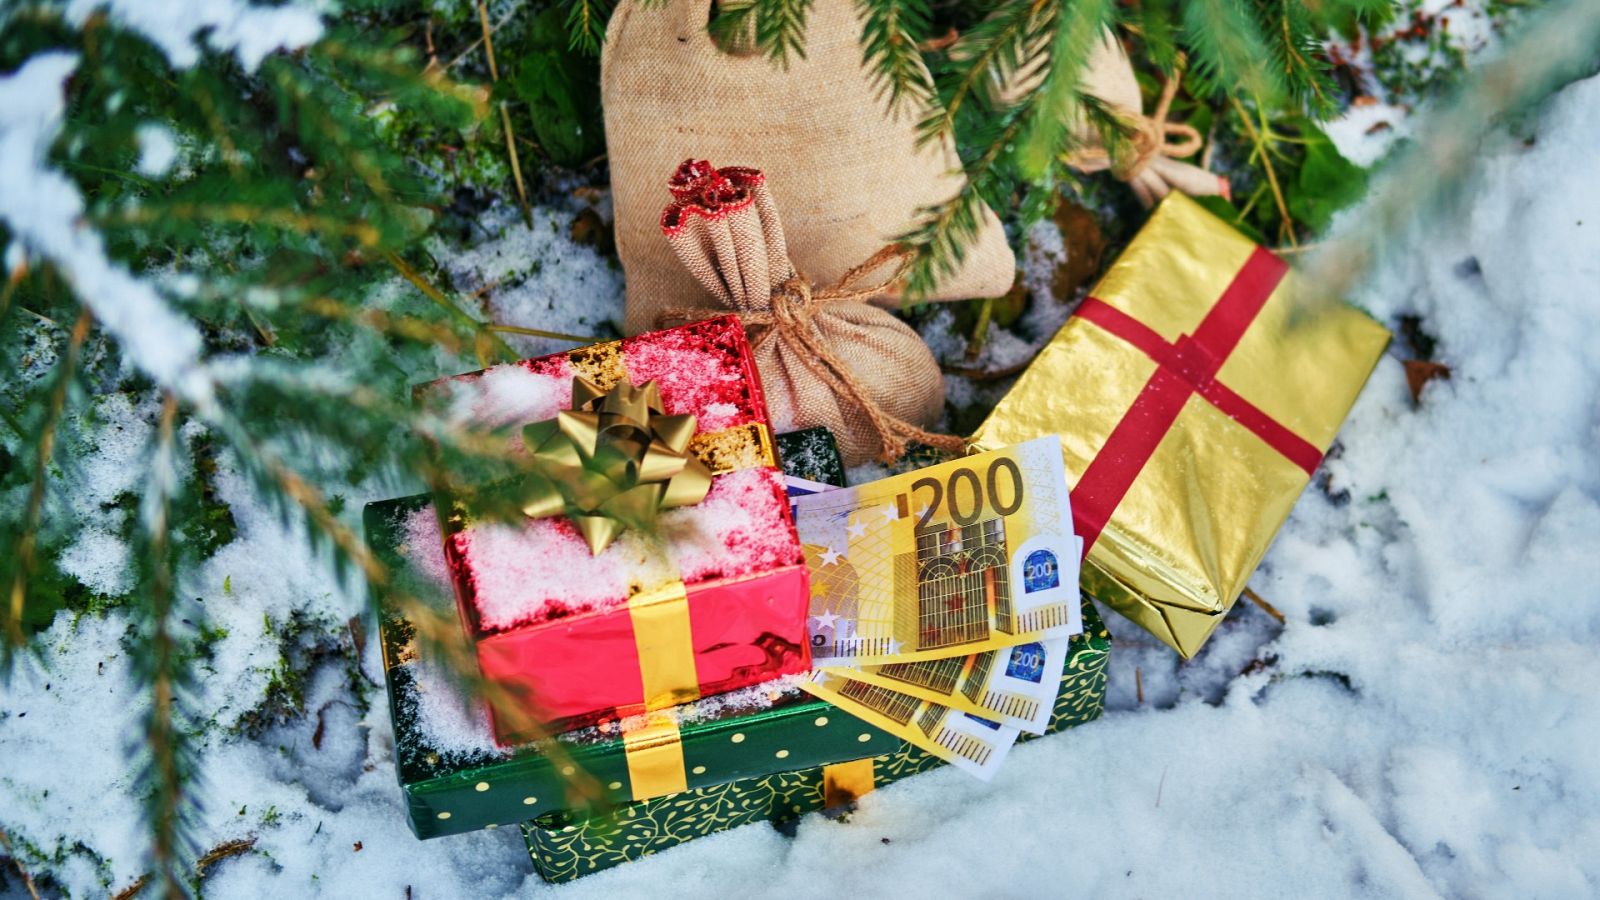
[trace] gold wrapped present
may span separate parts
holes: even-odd
[[[1061,437],[1076,529],[1085,542],[1084,589],[1189,657],[1197,651],[1234,603],[1319,463],[1389,340],[1388,330],[1348,305],[1295,303],[1295,277],[1284,262],[1184,196],[1175,193],[1166,199],[1080,307],[971,438],[976,450],[995,449],[1052,433]]]

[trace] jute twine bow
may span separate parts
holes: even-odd
[[[866,385],[841,359],[816,326],[814,318],[836,304],[865,302],[885,294],[905,278],[913,253],[892,243],[850,270],[831,286],[818,288],[800,272],[772,288],[769,310],[733,311],[745,326],[765,328],[753,341],[755,351],[774,339],[780,341],[843,402],[852,406],[865,417],[880,447],[879,460],[888,464],[902,457],[912,441],[957,454],[965,451],[965,441],[957,436],[928,431],[887,412],[873,397]],[[657,318],[657,327],[706,318],[707,309],[696,307],[674,307],[663,311]],[[892,261],[896,267],[888,280],[870,287],[857,287],[868,275]]]
[[[1148,117],[1135,110],[1117,109],[1118,118],[1132,130],[1130,141],[1134,154],[1119,159],[1105,146],[1086,146],[1069,153],[1066,162],[1075,168],[1089,172],[1109,169],[1120,181],[1130,182],[1137,178],[1154,159],[1161,157],[1178,159],[1188,157],[1199,151],[1203,145],[1203,138],[1195,128],[1187,124],[1168,121],[1169,110],[1179,88],[1179,79],[1175,76],[1164,81],[1161,97],[1153,114]]]

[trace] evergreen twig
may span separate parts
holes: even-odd
[[[872,77],[881,95],[887,93],[890,112],[898,112],[904,104],[920,109],[933,98],[934,86],[919,51],[919,43],[927,31],[930,15],[926,0],[880,0],[880,2],[859,2],[863,15],[862,45],[866,64],[872,68]]]
[[[152,838],[151,853],[164,896],[178,899],[187,895],[181,876],[180,854],[184,846],[183,819],[189,803],[186,788],[190,776],[177,710],[185,677],[177,640],[171,628],[173,580],[170,523],[171,501],[178,488],[174,435],[177,401],[170,393],[164,400],[158,422],[156,441],[141,507],[142,561],[147,570],[142,594],[148,607],[148,630],[134,668],[147,685],[152,700],[145,718],[145,743],[149,757],[142,779],[146,784],[146,814]]]
[[[35,568],[38,535],[50,465],[56,442],[58,426],[66,408],[81,349],[92,324],[90,313],[84,308],[77,318],[57,367],[55,381],[45,405],[45,414],[33,455],[33,471],[12,563],[13,570],[5,616],[5,660],[9,661],[11,653],[25,644],[26,636],[22,628],[30,578]]]

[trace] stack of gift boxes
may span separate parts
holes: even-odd
[[[785,475],[842,486],[846,478],[831,435],[821,429],[773,435],[742,325],[724,317],[465,375],[429,386],[474,417],[494,425],[531,425],[507,452],[559,456],[557,429],[592,448],[613,438],[645,482],[650,527],[623,527],[538,510],[588,476],[577,467],[530,492],[524,521],[478,521],[470,508],[442,495],[369,504],[365,523],[374,552],[396,572],[380,621],[401,786],[414,832],[425,838],[520,824],[538,872],[552,881],[568,880],[719,830],[848,804],[873,788],[938,765],[938,761],[798,688],[809,667],[807,563],[785,497]],[[1237,597],[1325,451],[1388,339],[1381,326],[1341,303],[1295,309],[1284,264],[1176,194],[1168,200],[969,442],[992,450],[1049,434],[1061,435],[1077,534],[1085,539],[1083,633],[1073,638],[1049,732],[1092,721],[1101,711],[1110,638],[1088,597],[1098,600],[1192,656]],[[481,690],[467,691],[410,619],[454,607],[472,648]],[[693,469],[709,475],[709,485],[683,485],[676,473]],[[632,523],[621,503],[607,502],[597,512]]]

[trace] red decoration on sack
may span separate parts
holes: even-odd
[[[681,164],[667,182],[675,201],[663,211],[660,227],[668,237],[674,237],[680,232],[689,216],[693,215],[715,221],[750,207],[754,200],[755,189],[765,183],[765,175],[758,169],[736,166],[714,169],[708,161],[688,159]]]

